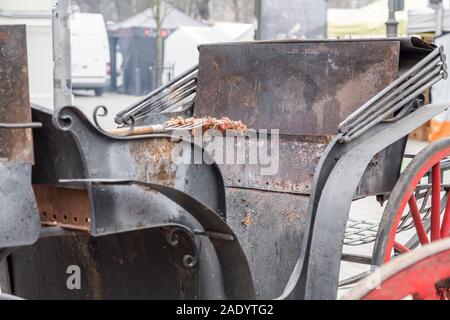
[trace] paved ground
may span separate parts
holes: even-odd
[[[87,92],[83,92],[75,96],[74,103],[79,107],[91,118],[93,109],[99,105],[104,105],[108,108],[109,112],[108,116],[99,121],[104,128],[110,128],[114,127],[114,123],[113,119],[115,114],[120,110],[129,105],[138,99],[139,97],[106,93],[101,97],[96,97],[91,93]],[[354,202],[351,209],[350,216],[355,219],[377,223],[379,222],[383,211],[383,207],[373,197]],[[365,271],[369,270],[370,266],[361,265],[343,262],[341,266],[341,279],[345,279]],[[346,246],[343,252],[365,255],[371,255],[372,249],[372,245],[366,245],[355,247]],[[406,152],[408,153],[415,154],[428,144],[427,143],[415,141],[409,141]],[[339,293],[341,295],[348,289],[343,287]]]

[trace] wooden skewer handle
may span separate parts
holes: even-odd
[[[138,135],[153,134],[164,133],[165,131],[164,126],[162,125],[152,125],[150,126],[142,126],[134,127],[132,131],[130,133],[130,128],[124,127],[126,128],[120,128],[109,130],[107,131],[111,134],[114,135]]]

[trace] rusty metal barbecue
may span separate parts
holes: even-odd
[[[389,198],[388,208],[403,204],[402,190],[421,192],[436,191],[436,179],[412,189],[408,186],[412,169],[423,163],[428,151],[414,158],[406,170],[400,175],[407,134],[446,109],[448,105],[424,105],[421,92],[447,75],[443,50],[416,38],[331,41],[279,41],[200,46],[200,64],[118,114],[115,120],[121,127],[112,132],[104,131],[75,106],[59,106],[54,112],[38,105],[32,105],[32,120],[27,115],[27,103],[22,100],[21,119],[0,118],[2,122],[28,127],[31,123],[42,124],[42,128],[33,130],[33,149],[28,130],[0,130],[0,135],[12,148],[0,147],[0,151],[9,155],[7,166],[0,161],[0,180],[20,177],[19,189],[13,189],[15,208],[2,212],[0,235],[0,258],[10,257],[9,272],[14,284],[13,293],[26,298],[93,299],[141,298],[158,299],[233,299],[275,298],[284,299],[336,299],[341,260],[382,265],[383,249],[388,241],[386,224],[398,210],[388,210],[376,234],[361,232],[362,225],[373,229],[373,224],[348,219],[352,200],[370,196]],[[175,138],[165,133],[181,128],[149,124],[145,118],[174,110],[190,99],[186,106],[195,118],[209,117],[239,119],[253,129],[279,130],[279,136],[269,133],[266,145],[279,138],[279,170],[270,176],[259,172],[265,163],[220,164],[201,146],[181,137]],[[85,268],[83,290],[66,290],[66,275],[60,268],[75,263]],[[344,252],[346,242],[375,241],[373,256],[356,256]],[[10,190],[2,183],[0,194],[4,199],[12,199]],[[206,161],[197,164],[192,161],[196,152],[200,152]],[[435,147],[450,154],[449,140]],[[400,229],[409,229],[411,213],[404,218]],[[431,213],[421,212],[424,220],[437,215],[434,208]],[[6,103],[0,116],[13,114]],[[137,128],[142,131],[135,135],[127,134]],[[190,161],[179,163],[174,155]],[[3,171],[13,164],[17,171]],[[26,86],[24,75],[18,86]],[[142,119],[146,127],[135,126]],[[429,161],[435,169],[441,163]],[[17,148],[17,140],[27,147]]]

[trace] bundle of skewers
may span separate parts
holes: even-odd
[[[144,126],[130,127],[124,127],[116,129],[110,131],[111,134],[118,135],[136,135],[155,134],[168,133],[183,130],[192,132],[194,135],[199,129],[203,132],[210,130],[217,130],[225,135],[227,131],[233,131],[239,133],[244,133],[248,130],[247,126],[240,121],[234,121],[226,117],[219,119],[211,117],[195,118],[189,118],[183,119],[181,116],[176,118],[173,118],[162,124]]]
[[[198,66],[194,66],[182,74],[176,77],[164,85],[158,88],[130,106],[118,113],[114,119],[117,124],[122,125],[130,125],[153,114],[173,112],[182,107],[193,103],[197,88]]]

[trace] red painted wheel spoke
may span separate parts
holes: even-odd
[[[440,164],[438,161],[432,168],[432,195],[431,218],[431,241],[435,241],[440,239],[440,232],[441,234],[440,225],[440,203],[441,183],[441,179]]]
[[[410,249],[399,243],[395,241],[394,244],[394,248],[401,253],[405,253],[410,251]]]
[[[423,245],[429,243],[429,242],[426,230],[423,224],[421,217],[420,212],[417,205],[417,201],[414,195],[412,195],[409,200],[408,202],[411,212],[411,213],[418,236],[421,244]]]
[[[441,230],[441,238],[445,238],[450,236],[450,194],[448,194],[448,195],[445,212],[444,213],[442,225]]]

